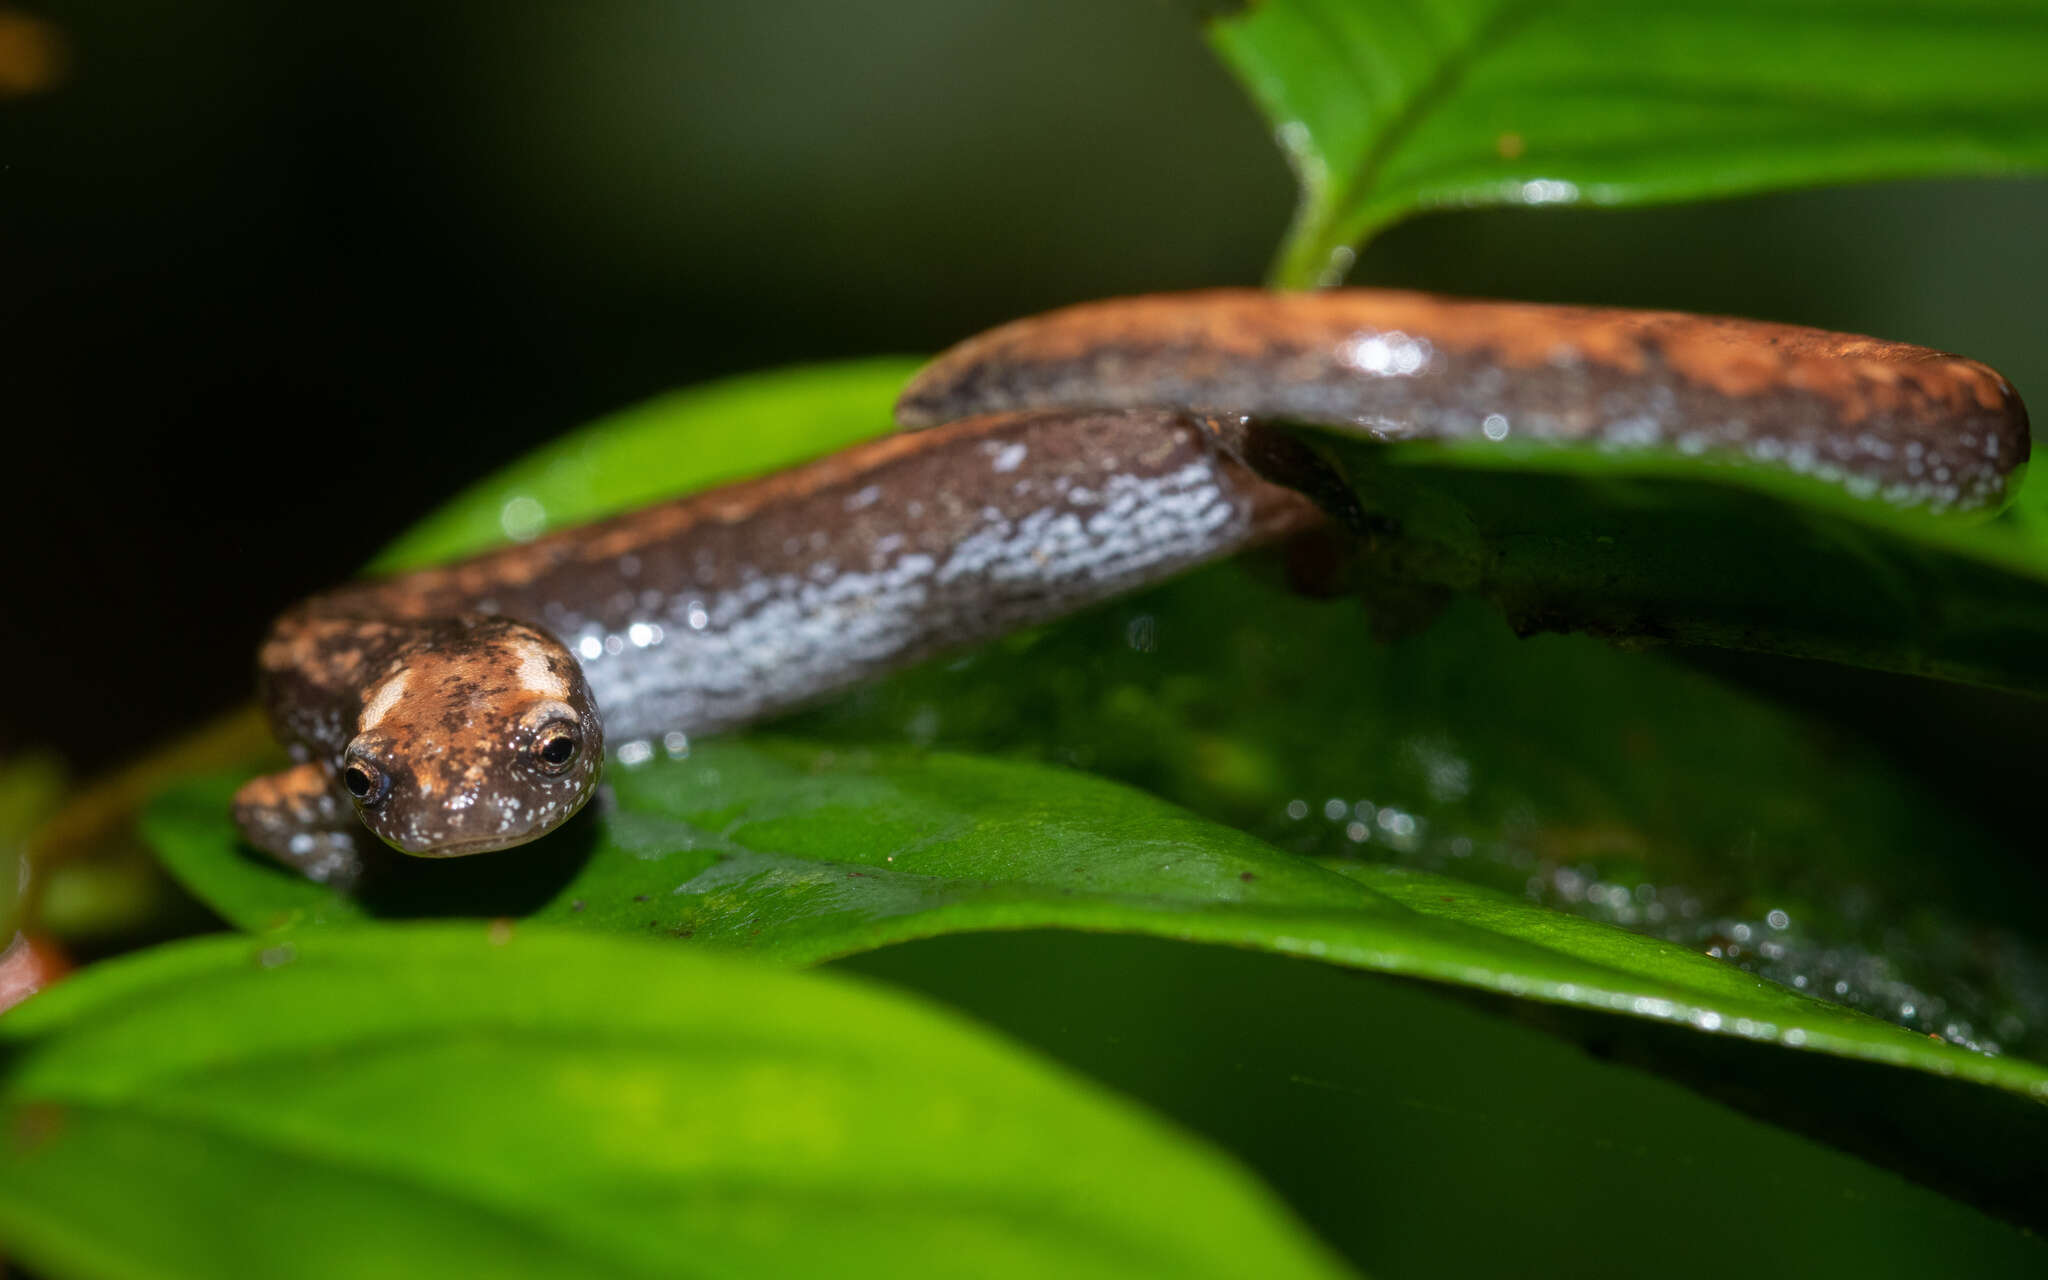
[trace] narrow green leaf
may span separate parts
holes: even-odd
[[[894,429],[890,411],[896,395],[918,364],[916,359],[888,357],[786,368],[725,379],[659,396],[571,432],[468,487],[386,549],[371,568],[386,572],[446,560],[510,540],[523,540],[687,492],[789,466]]]
[[[907,1000],[833,978],[782,974],[639,943],[530,930],[447,927],[337,931],[272,945],[225,937],[185,943],[94,968],[0,1022],[10,1061],[0,1093],[0,1228],[12,1257],[64,1276],[867,1275],[1333,1276],[1340,1270],[1255,1183],[1211,1150],[1026,1054]]]
[[[758,740],[704,745],[687,758],[612,769],[615,801],[556,838],[529,846],[517,856],[402,863],[356,899],[309,886],[243,852],[225,815],[230,778],[175,791],[149,813],[145,827],[177,877],[224,916],[245,928],[328,923],[359,916],[521,912],[536,920],[727,947],[798,965],[942,933],[1048,927],[1128,932],[1254,948],[1664,1021],[1800,1048],[1914,1067],[2048,1098],[2048,1069],[2017,1058],[1980,1056],[1748,975],[1696,952],[1443,877],[1358,862],[1308,860],[1120,786],[1071,772],[970,757],[824,748]]]
[[[1846,0],[1702,0],[1648,5],[1631,0],[1263,0],[1211,25],[1211,41],[1272,124],[1301,181],[1298,217],[1275,271],[1277,282],[1297,287],[1342,278],[1357,245],[1391,222],[1420,210],[1494,204],[1640,204],[1854,180],[2039,171],[2048,161],[2048,12],[2035,0],[1896,0],[1878,5]]]

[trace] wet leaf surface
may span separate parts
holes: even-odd
[[[291,930],[364,918],[519,912],[530,920],[736,950],[799,965],[949,932],[1055,927],[1125,932],[1246,947],[1660,1020],[1794,1047],[1898,1064],[2048,1097],[2048,1070],[2014,1057],[1989,1058],[1799,994],[1685,948],[1432,874],[1352,860],[1309,860],[1110,782],[1044,766],[904,750],[837,749],[762,739],[703,745],[687,758],[613,770],[614,801],[518,858],[396,862],[356,897],[305,884],[243,851],[226,816],[227,778],[175,792],[149,814],[147,829],[185,885],[242,928]]]

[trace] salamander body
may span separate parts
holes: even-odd
[[[579,809],[596,785],[605,742],[633,752],[750,722],[924,657],[1060,616],[1321,520],[1310,500],[1256,476],[1206,426],[1178,412],[1056,411],[987,415],[859,446],[778,475],[712,491],[404,577],[349,585],[296,606],[275,624],[258,657],[261,697],[296,766],[248,784],[236,798],[236,819],[251,843],[319,880],[350,879],[363,868],[362,830],[407,853],[434,858],[507,848],[546,833]]]
[[[364,867],[365,833],[414,856],[457,856],[517,845],[553,830],[589,800],[607,748],[633,755],[769,716],[930,655],[1045,621],[1322,521],[1324,510],[1357,524],[1347,490],[1283,424],[1306,424],[1382,440],[1511,438],[1575,447],[1669,449],[1792,468],[1901,505],[1981,507],[1997,502],[2029,451],[2025,410],[2003,378],[1977,362],[1902,344],[1767,323],[1665,313],[1472,301],[1366,289],[1297,296],[1227,290],[1093,303],[1006,325],[947,352],[914,380],[897,407],[907,431],[786,471],[397,578],[352,584],[304,602],[280,618],[259,653],[261,695],[294,767],[247,784],[235,799],[236,818],[249,842],[319,880],[350,880]]]

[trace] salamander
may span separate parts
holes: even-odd
[[[1006,324],[954,347],[922,371],[900,400],[899,419],[910,427],[976,413],[1030,407],[1175,407],[1316,425],[1377,440],[1520,440],[1618,450],[1636,448],[1785,467],[1895,505],[1962,509],[1996,506],[2029,450],[2028,419],[2017,393],[1998,372],[1974,360],[1907,344],[1770,322],[1657,311],[1473,300],[1391,290],[1352,289],[1302,295],[1229,289],[1092,302]]]
[[[590,799],[609,743],[630,753],[747,723],[934,654],[1042,622],[1323,520],[1316,506],[1296,490],[1262,479],[1232,453],[1248,437],[1173,411],[1054,411],[989,414],[857,446],[786,472],[684,498],[440,567],[343,587],[294,606],[273,625],[258,654],[260,699],[295,764],[243,786],[233,814],[247,842],[317,880],[349,882],[365,868],[364,831],[406,854],[444,858],[515,846],[553,830]]]
[[[554,830],[591,798],[609,746],[628,757],[773,715],[934,654],[1034,625],[1330,519],[1361,525],[1344,487],[1283,424],[1307,424],[1381,440],[1518,438],[1586,447],[1664,448],[1793,468],[1902,505],[1993,505],[2029,452],[2026,413],[2009,385],[1986,365],[1922,348],[1771,323],[1654,312],[1476,301],[1363,289],[1301,295],[1225,290],[1090,303],[1003,326],[946,352],[915,378],[897,405],[904,431],[795,468],[406,575],[345,585],[287,610],[260,646],[260,697],[294,764],[242,787],[233,814],[248,843],[317,880],[346,883],[362,873],[373,839],[417,857],[456,857],[519,845]]]

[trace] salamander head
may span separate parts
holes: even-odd
[[[365,687],[358,731],[338,762],[339,777],[365,825],[385,843],[416,857],[450,857],[513,847],[545,835],[578,811],[597,786],[603,755],[602,727],[591,694],[575,659],[554,638],[523,624],[497,617],[452,620]]]

